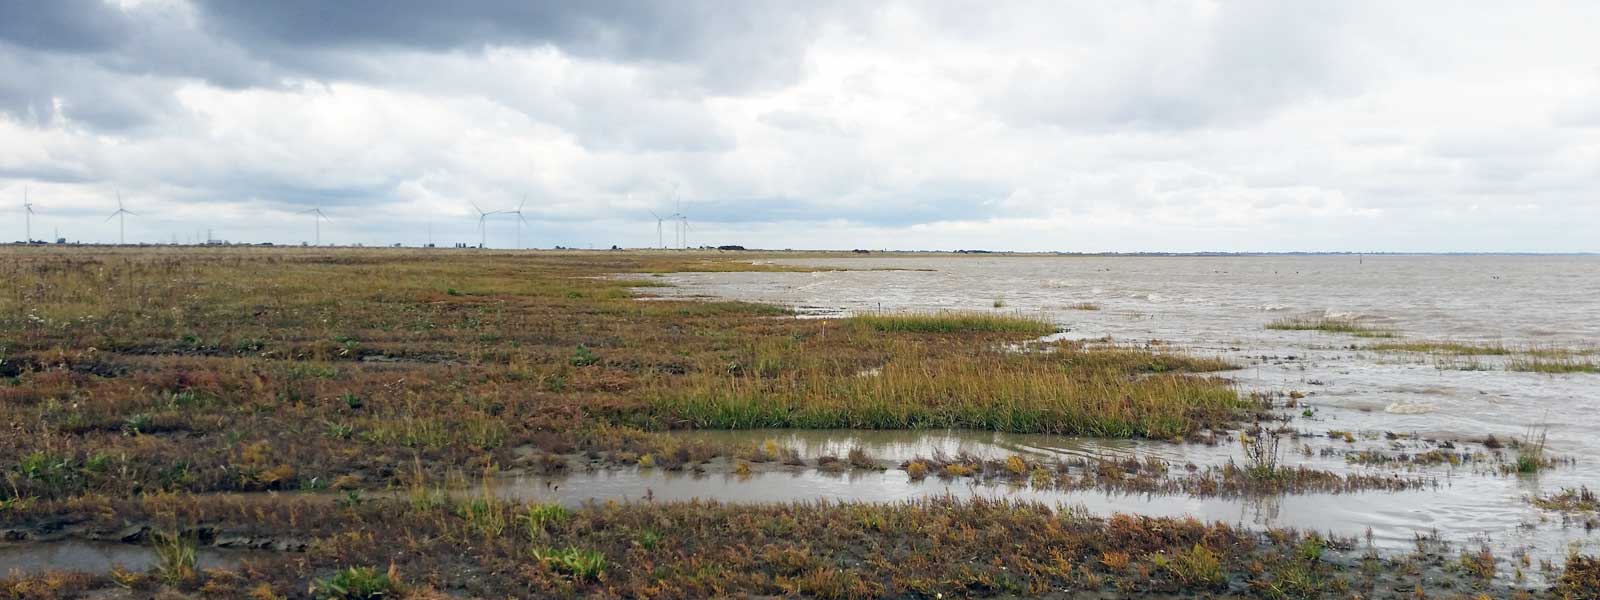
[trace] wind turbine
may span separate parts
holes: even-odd
[[[525,205],[526,199],[526,195],[516,210],[506,211],[502,211],[506,214],[515,214],[518,220],[517,227],[517,249],[523,249],[522,242],[522,226],[527,223],[522,210]]]
[[[320,246],[320,223],[324,220],[330,221],[319,207],[316,207],[311,209],[300,211],[300,214],[314,214],[315,231],[314,246]]]
[[[681,211],[681,202],[677,200],[676,195],[678,184],[674,182],[669,199],[673,200],[675,212],[666,218],[674,220],[675,230],[675,245],[680,248],[686,248],[687,234],[687,216]]]
[[[680,209],[676,216],[678,217],[680,230],[680,246],[685,249],[688,249],[688,231],[691,229],[688,215]]]
[[[26,234],[25,242],[29,244],[33,241],[31,237],[31,217],[34,213],[33,206],[29,200],[28,193],[28,189],[25,185],[24,190],[24,201],[23,205],[25,213],[25,228]]]
[[[658,239],[658,248],[665,249],[663,233],[663,228],[664,218],[653,211],[647,211],[656,219]]]
[[[120,192],[117,192],[118,209],[108,217],[107,222],[114,218],[119,219],[119,245],[125,245],[125,216],[130,215],[135,216],[139,216],[138,214],[125,210],[122,200],[120,196]]]
[[[503,211],[484,211],[474,203],[469,202],[480,215],[478,220],[478,224],[480,231],[480,244],[479,248],[484,248],[486,245],[486,218],[491,215],[498,214]]]

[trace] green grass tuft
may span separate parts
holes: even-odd
[[[387,574],[370,567],[351,567],[343,569],[326,579],[318,580],[312,587],[312,595],[319,600],[375,600],[400,597],[400,586]]]
[[[936,312],[932,313],[873,313],[854,316],[850,320],[859,327],[882,332],[939,333],[1016,333],[1042,336],[1057,332],[1059,328],[1053,323],[1044,319],[1016,314],[1006,314],[971,312]]]
[[[535,549],[531,551],[534,558],[544,563],[556,571],[582,581],[597,581],[602,575],[606,566],[605,556],[598,551],[568,547],[563,549]]]

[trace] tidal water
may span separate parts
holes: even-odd
[[[1362,448],[1393,452],[1407,449],[1384,434],[1462,441],[1521,438],[1533,428],[1548,435],[1548,451],[1570,462],[1534,475],[1503,475],[1481,467],[1427,467],[1407,472],[1438,478],[1437,488],[1409,492],[1295,496],[1269,501],[1111,496],[1094,491],[1052,496],[1029,490],[961,490],[955,485],[905,483],[903,472],[861,477],[764,475],[762,481],[670,482],[659,473],[617,476],[654,478],[635,487],[677,497],[780,500],[786,497],[889,500],[939,493],[973,493],[1053,501],[1097,511],[1179,514],[1259,525],[1297,526],[1362,537],[1369,529],[1382,546],[1403,546],[1415,535],[1439,534],[1455,542],[1488,543],[1501,554],[1524,551],[1543,557],[1563,557],[1571,547],[1595,552],[1600,536],[1529,504],[1527,498],[1583,485],[1600,489],[1600,375],[1519,372],[1507,369],[1507,357],[1465,357],[1374,350],[1376,343],[1445,341],[1588,350],[1600,349],[1600,256],[1349,256],[1111,257],[942,256],[784,260],[780,262],[851,270],[804,272],[684,273],[664,277],[676,287],[648,290],[656,295],[747,300],[791,306],[807,317],[830,317],[870,311],[993,311],[1043,316],[1061,326],[1064,338],[1147,344],[1229,359],[1243,368],[1225,373],[1243,391],[1301,392],[1314,415],[1304,418],[1295,408],[1291,426],[1310,435],[1342,430],[1358,432],[1358,442],[1313,438],[1314,456],[1286,453],[1285,462],[1338,471],[1377,468],[1348,465],[1343,455]],[[706,434],[770,438],[833,455],[858,444],[881,456],[946,450],[1072,454],[1120,451],[1209,465],[1239,458],[1237,447],[1073,439],[1060,436],[1009,436],[985,432],[714,432]],[[1395,339],[1374,339],[1331,332],[1267,330],[1268,322],[1295,315],[1352,318],[1365,325],[1395,331]],[[1080,303],[1096,304],[1100,310],[1076,310]],[[1600,363],[1600,354],[1575,359]]]

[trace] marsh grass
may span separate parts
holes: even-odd
[[[637,301],[637,293],[609,274],[694,270],[807,270],[734,264],[699,253],[529,253],[304,249],[0,249],[0,412],[18,427],[0,439],[0,526],[9,531],[52,531],[61,524],[108,537],[134,523],[204,522],[209,531],[304,542],[307,552],[269,552],[248,568],[200,572],[168,591],[156,576],[137,581],[62,572],[0,578],[0,597],[162,597],[191,593],[209,597],[391,597],[401,593],[395,573],[350,566],[395,563],[441,595],[468,597],[902,597],[1029,596],[1064,589],[1095,589],[1107,594],[1170,594],[1194,586],[1181,579],[1206,568],[1155,568],[1146,556],[1213,551],[1232,581],[1268,585],[1301,578],[1333,577],[1287,555],[1301,534],[1262,537],[1227,525],[1131,516],[1096,519],[1035,504],[944,499],[904,504],[789,503],[753,506],[712,503],[610,503],[571,510],[568,517],[489,495],[450,498],[428,483],[450,473],[534,457],[586,455],[686,470],[731,448],[692,445],[655,429],[776,423],[796,426],[961,427],[1168,438],[1236,423],[1261,407],[1209,372],[1232,367],[1224,361],[1142,349],[1052,344],[1049,352],[1016,347],[1055,328],[1049,324],[882,329],[850,320],[794,320],[783,307],[737,302]],[[1306,472],[1257,483],[1239,470],[1184,478],[1197,494],[1352,486],[1349,481]],[[907,471],[1068,485],[1047,467],[1030,460],[1019,464],[915,463]],[[322,488],[330,494],[213,493]],[[1125,557],[1115,573],[1100,566],[1103,552]],[[1136,467],[1121,461],[1104,472],[1130,474]],[[1137,477],[1160,470],[1140,462]],[[409,458],[413,474],[395,472]]]
[[[1443,354],[1472,356],[1507,356],[1516,355],[1545,358],[1566,358],[1599,353],[1595,348],[1585,348],[1531,345],[1510,345],[1499,342],[1480,343],[1474,342],[1439,341],[1408,341],[1404,342],[1390,342],[1375,344],[1370,349],[1380,351]]]
[[[338,571],[326,579],[317,580],[311,587],[311,595],[318,600],[378,600],[401,597],[401,586],[392,572],[386,573],[370,567],[348,567]]]
[[[1007,314],[980,312],[943,311],[920,313],[870,313],[857,315],[849,318],[850,322],[858,327],[881,332],[931,333],[941,334],[974,333],[999,333],[1041,336],[1058,332],[1056,324],[1042,318],[1017,314]]]
[[[1592,600],[1600,597],[1600,557],[1581,555],[1574,551],[1567,559],[1565,566],[1556,586],[1556,591],[1566,598],[1577,600]]]
[[[1130,378],[1125,371],[1108,368],[1074,368],[1056,361],[998,354],[965,361],[896,359],[873,377],[830,376],[825,369],[804,369],[774,378],[708,376],[656,390],[652,400],[661,419],[668,424],[715,429],[788,428],[930,429],[957,428],[1029,433],[1166,438],[1184,435],[1204,426],[1231,422],[1253,406],[1225,380],[1169,372]]]
[[[1234,367],[1225,361],[1142,348],[1087,348],[1074,343],[1029,344],[1056,327],[1043,320],[1019,314],[866,315],[857,319],[795,320],[782,307],[736,302],[638,301],[629,281],[609,274],[708,268],[706,254],[440,252],[273,249],[64,249],[47,253],[1,250],[0,276],[17,283],[0,291],[0,407],[28,430],[0,438],[1,500],[63,498],[90,492],[223,492],[315,489],[339,480],[344,488],[376,489],[409,485],[409,476],[387,467],[398,457],[418,457],[430,479],[465,464],[512,463],[521,448],[543,455],[586,451],[672,470],[692,462],[653,430],[693,427],[801,426],[944,427],[1168,437],[1231,420],[1254,405],[1238,398],[1228,382],[1200,374]],[[739,270],[751,265],[717,264],[716,270]]]
[[[161,580],[170,585],[176,585],[194,579],[197,574],[197,550],[198,542],[194,537],[177,533],[156,535],[153,548],[157,558],[154,569]]]
[[[349,598],[519,597],[690,598],[731,596],[856,598],[909,597],[1034,597],[1065,589],[1098,597],[1172,598],[1202,596],[1224,585],[1238,585],[1238,596],[1317,598],[1334,589],[1408,590],[1424,582],[1430,589],[1465,590],[1482,583],[1460,569],[1407,570],[1409,557],[1370,557],[1370,568],[1352,569],[1354,541],[1280,528],[1256,533],[1227,523],[1121,514],[1100,518],[1042,503],[944,498],[895,503],[790,503],[735,505],[713,502],[611,503],[582,506],[536,542],[517,530],[489,540],[460,535],[462,520],[452,510],[414,510],[401,498],[377,499],[353,512],[326,511],[326,503],[303,497],[169,496],[83,498],[74,501],[80,525],[110,532],[157,515],[202,515],[217,532],[280,531],[309,542],[312,552],[267,553],[238,570],[210,569],[172,590],[155,580],[64,573],[0,577],[0,593],[7,597],[282,597]],[[1569,561],[1570,590],[1585,590],[1593,571],[1586,561]],[[1416,565],[1443,565],[1457,558],[1455,552],[1418,555]],[[415,590],[405,589],[397,574],[403,571],[418,583]],[[388,571],[358,566],[388,563]]]
[[[1161,459],[1151,456],[1141,460],[1133,456],[1113,455],[1055,460],[1031,460],[1020,455],[986,459],[962,452],[952,456],[937,452],[931,456],[919,456],[903,462],[900,467],[911,481],[920,481],[933,474],[943,479],[972,478],[974,483],[1029,486],[1037,490],[1069,491],[1094,490],[1110,493],[1164,494],[1194,497],[1257,497],[1307,493],[1336,494],[1363,491],[1400,491],[1424,488],[1433,482],[1428,478],[1376,473],[1337,473],[1303,467],[1283,467],[1266,458],[1260,466],[1241,466],[1230,462],[1223,465],[1177,471]],[[1257,440],[1271,439],[1269,434],[1252,436]],[[1265,448],[1271,444],[1247,441]]]
[[[570,547],[558,549],[535,548],[530,551],[534,559],[542,562],[557,572],[570,576],[581,581],[596,581],[600,579],[606,568],[605,554],[592,550]]]
[[[1584,373],[1589,374],[1600,373],[1600,364],[1589,360],[1569,357],[1561,358],[1519,357],[1507,361],[1507,369],[1511,371],[1553,374],[1563,374]]]
[[[1564,488],[1559,492],[1532,498],[1531,502],[1541,509],[1564,512],[1589,513],[1600,512],[1600,498],[1585,485],[1578,488]]]
[[[1530,426],[1518,446],[1518,455],[1514,467],[1515,472],[1523,474],[1535,474],[1552,463],[1546,455],[1545,449],[1547,440],[1548,426]]]
[[[1399,332],[1389,329],[1377,328],[1363,323],[1353,318],[1341,318],[1320,316],[1287,317],[1270,322],[1265,326],[1269,330],[1316,331],[1347,334],[1359,337],[1376,338],[1392,338],[1399,337]]]
[[[1268,480],[1277,478],[1279,474],[1279,463],[1281,459],[1280,436],[1276,433],[1258,427],[1253,431],[1240,433],[1240,444],[1248,462],[1246,471],[1252,479]]]
[[[1226,583],[1226,576],[1218,554],[1205,546],[1197,543],[1188,550],[1175,553],[1170,557],[1160,554],[1152,555],[1151,559],[1154,564],[1171,572],[1181,583],[1202,588],[1216,588]]]
[[[1509,345],[1501,343],[1479,343],[1440,341],[1385,342],[1368,348],[1377,351],[1428,354],[1435,356],[1435,365],[1442,370],[1466,370],[1477,371],[1490,370],[1491,365],[1477,359],[1486,356],[1505,357],[1504,368],[1509,371],[1555,374],[1584,373],[1600,373],[1600,364],[1584,357],[1596,354],[1596,349],[1529,345]]]

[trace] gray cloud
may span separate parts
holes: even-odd
[[[227,237],[264,241],[309,239],[309,226],[291,212],[320,205],[336,218],[324,239],[367,243],[476,238],[472,201],[492,210],[528,201],[529,236],[540,245],[654,244],[649,210],[665,210],[675,182],[703,241],[756,239],[791,247],[963,247],[1161,250],[1214,248],[1223,239],[1247,249],[1286,250],[1346,242],[1356,249],[1595,250],[1580,232],[1600,227],[1591,192],[1600,182],[1597,44],[1585,26],[1600,10],[1584,6],[1453,10],[1453,5],[1354,2],[1314,6],[1258,1],[1143,4],[922,2],[850,3],[469,0],[464,2],[183,0],[0,2],[0,195],[15,195],[24,184],[72,238],[105,239],[115,231],[75,216],[101,214],[118,189],[153,215],[129,224],[129,234],[155,239],[215,226]],[[1537,28],[1536,39],[1508,35]]]
[[[100,0],[57,0],[48,2],[0,1],[0,40],[25,48],[65,52],[94,52],[115,48],[129,37],[129,21],[119,9]]]
[[[197,3],[208,27],[230,39],[237,39],[273,62],[316,74],[338,67],[337,61],[328,62],[318,51],[363,52],[377,50],[476,51],[495,46],[551,46],[577,57],[634,62],[691,65],[697,73],[696,81],[716,91],[737,91],[785,83],[799,76],[803,63],[803,49],[823,20],[815,16],[832,10],[831,2],[809,3],[802,7],[777,1],[734,2],[691,1],[664,3],[635,0],[602,0],[591,2],[469,0],[445,3],[422,0],[366,0],[330,3],[311,0],[256,2],[245,0],[203,0]]]

